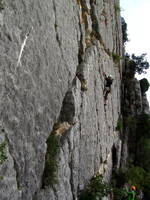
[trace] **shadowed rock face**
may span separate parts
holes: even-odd
[[[112,167],[114,167],[112,151],[115,152],[115,166],[119,167],[120,163],[121,142],[116,131],[117,122],[120,114],[120,103],[121,67],[121,61],[114,61],[112,55],[122,55],[122,41],[119,12],[116,8],[117,1],[103,1],[47,0],[43,1],[39,0],[8,0],[0,1],[3,5],[3,9],[0,9],[0,120],[1,124],[0,141],[0,145],[6,139],[6,147],[5,152],[7,159],[0,164],[0,200],[73,200],[77,199],[78,192],[82,190],[92,176],[99,171],[108,181],[111,176]],[[47,141],[56,123],[61,124],[67,123],[69,128],[59,136],[60,144],[60,150],[57,158],[58,164],[57,179],[57,183],[52,186],[42,187],[43,175],[45,168],[45,157],[47,154]],[[112,91],[108,98],[107,106],[104,107],[103,91],[104,89],[104,73],[113,75],[114,81],[112,87]]]

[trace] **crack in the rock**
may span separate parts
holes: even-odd
[[[57,19],[57,15],[56,11],[55,0],[53,0],[53,7],[55,18],[54,26],[56,35],[56,40],[58,43],[59,49],[60,47],[61,56],[63,60],[67,67],[68,64],[65,58],[64,57],[63,51],[62,48],[61,41],[60,41],[58,32],[57,28],[58,24]]]
[[[71,88],[69,88],[63,100],[62,107],[59,116],[57,120],[58,121],[54,123],[52,131],[50,134],[50,135],[47,140],[48,141],[50,141],[49,138],[53,133],[54,138],[55,136],[58,137],[59,135],[59,142],[62,146],[63,145],[63,141],[66,137],[67,135],[64,134],[68,132],[68,130],[72,128],[76,122],[74,121],[75,113],[75,105],[73,93],[72,88],[73,90],[74,84],[74,79],[72,82]],[[46,168],[46,164],[43,172],[42,185],[40,189],[45,189],[45,185],[46,186],[44,182],[45,182],[44,176]],[[45,155],[45,158],[47,157],[46,155],[48,155],[48,148],[47,151]],[[57,159],[57,157],[53,158],[56,159]],[[61,136],[63,136],[62,138],[61,140]],[[53,186],[52,184],[51,187]]]
[[[95,81],[94,79],[94,92],[95,96],[96,108],[97,122],[97,129],[96,134],[97,140],[95,141],[97,141],[95,149],[95,156],[93,157],[96,157],[96,151],[98,144],[98,138],[100,137],[98,137],[100,133],[100,126],[99,122],[98,118],[99,120],[98,113],[98,104],[96,100],[96,79],[97,81],[96,77],[94,77]],[[94,169],[96,169],[96,162],[94,162]]]
[[[107,49],[103,41],[101,34],[100,34],[98,29],[99,29],[98,21],[96,16],[95,13],[95,7],[93,3],[93,0],[90,0],[91,10],[91,17],[92,23],[93,33],[98,41],[99,41],[107,55],[110,56],[111,56],[111,53],[109,49]]]

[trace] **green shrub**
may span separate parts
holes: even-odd
[[[121,9],[119,3],[115,3],[114,5],[115,11],[116,13],[121,11]]]
[[[117,63],[120,61],[121,57],[121,56],[115,53],[112,53],[112,57],[114,62]]]
[[[146,73],[145,69],[146,71],[149,67],[149,64],[146,59],[145,56],[147,55],[144,53],[139,56],[135,56],[133,53],[131,57],[130,64],[132,66],[130,66],[132,69],[133,70],[139,74]]]
[[[140,115],[139,115],[137,119],[137,127],[136,134],[139,139],[142,137],[149,137],[150,135],[150,115],[144,113]]]
[[[112,184],[114,188],[122,188],[127,181],[127,177],[125,175],[125,171],[124,171],[120,169],[113,172],[112,180]]]
[[[127,27],[127,23],[125,21],[123,17],[121,17],[122,33],[122,35],[123,43],[130,41],[128,40]]]
[[[143,183],[143,186],[144,190],[143,188],[145,199],[150,199],[150,169],[146,174],[145,179]]]
[[[145,74],[147,69],[149,68],[149,64],[146,59],[145,56],[147,55],[144,53],[139,56],[135,56],[133,53],[131,57],[129,54],[126,54],[125,57],[125,66],[127,70],[128,71],[126,75],[128,75],[128,77],[133,78],[135,74],[136,73],[140,74],[144,73]]]
[[[79,200],[97,200],[97,199],[101,200],[102,198],[103,197],[108,195],[112,190],[112,189],[109,184],[108,184],[102,180],[102,176],[101,175],[98,175],[94,176],[91,180],[89,184],[85,190],[81,192],[80,197],[79,195]]]
[[[145,78],[144,78],[140,80],[140,85],[142,94],[143,94],[147,91],[148,91],[150,83],[149,85],[149,83],[147,79]]]
[[[115,188],[114,186],[113,191],[114,199],[117,200],[126,199],[125,196],[126,198],[126,193],[125,189],[119,188]]]
[[[132,166],[131,169],[130,167],[126,173],[126,176],[128,180],[128,183],[131,185],[135,185],[138,189],[142,189],[142,185],[143,185],[146,173],[146,172],[143,168],[136,166]]]
[[[147,138],[141,137],[139,141],[138,139],[137,146],[137,156],[136,161],[141,168],[142,166],[145,170],[149,170],[150,166],[150,138]]]
[[[114,198],[115,200],[119,200],[123,198],[125,198],[127,193],[125,189],[123,188],[125,184],[130,185],[128,186],[134,185],[137,187],[138,191],[141,190],[147,195],[147,196],[149,200],[150,190],[150,171],[147,171],[145,170],[141,167],[132,165],[125,171],[120,170],[114,173],[113,172],[113,177],[112,181],[113,189]]]
[[[7,159],[6,152],[6,141],[4,141],[4,142],[0,144],[0,164],[4,164],[2,163]]]
[[[45,167],[43,177],[43,187],[55,184],[56,182],[57,184],[57,174],[58,168],[57,157],[60,149],[59,140],[58,136],[56,134],[52,133],[51,134],[48,139],[47,142],[47,151],[45,161]]]
[[[123,128],[123,119],[120,117],[119,116],[116,128],[116,131],[121,131]]]

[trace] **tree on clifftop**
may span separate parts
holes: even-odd
[[[130,62],[131,66],[135,72],[137,72],[139,74],[146,73],[146,71],[149,67],[149,63],[147,61],[145,57],[146,55],[144,52],[143,54],[139,56],[134,56],[136,55],[132,54]]]
[[[135,73],[142,74],[142,73],[146,73],[146,71],[149,67],[149,63],[147,61],[145,57],[147,55],[144,53],[139,56],[135,56],[135,54],[131,54],[133,55],[131,56],[128,54],[125,55],[125,65],[127,69],[128,73],[131,76],[129,77],[134,77]]]
[[[122,16],[121,18],[122,31],[122,35],[123,43],[125,43],[129,41],[128,39],[127,28],[127,23],[126,23],[124,18]]]

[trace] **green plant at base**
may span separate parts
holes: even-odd
[[[137,127],[136,134],[139,139],[142,137],[149,137],[150,133],[150,115],[148,114],[143,113],[139,115],[137,121]]]
[[[4,142],[0,144],[0,164],[4,164],[2,163],[7,159],[6,152],[6,141],[4,141]]]
[[[148,186],[149,188],[150,183],[147,181],[146,183],[146,179],[145,179],[147,175],[146,171],[142,168],[137,166],[132,166],[130,167],[124,171],[120,170],[114,172],[116,173],[113,173],[112,186],[113,184],[113,192],[114,198],[115,200],[126,199],[128,195],[129,190],[130,192],[130,187],[131,185],[135,185],[139,191],[141,188],[143,192],[144,190],[144,184]],[[128,189],[124,187],[125,185],[125,184],[129,186]],[[135,200],[139,200],[137,196],[136,196]]]
[[[47,142],[47,151],[45,161],[45,167],[43,177],[43,187],[55,184],[57,183],[57,172],[58,168],[57,157],[58,154],[60,149],[59,140],[58,136],[56,134],[52,133],[51,134],[48,139]]]
[[[119,200],[125,198],[126,197],[126,193],[125,189],[119,188],[113,188],[113,192],[114,198],[115,200]]]
[[[81,192],[80,197],[79,195],[79,200],[97,200],[97,199],[101,200],[102,198],[103,197],[108,195],[112,190],[112,189],[108,183],[104,182],[103,183],[102,177],[101,175],[98,175],[94,176],[91,180],[89,184],[85,190]]]
[[[131,166],[126,173],[126,177],[128,181],[128,182],[130,185],[134,185],[139,189],[143,189],[143,185],[146,175],[146,171],[142,168],[138,166]]]

